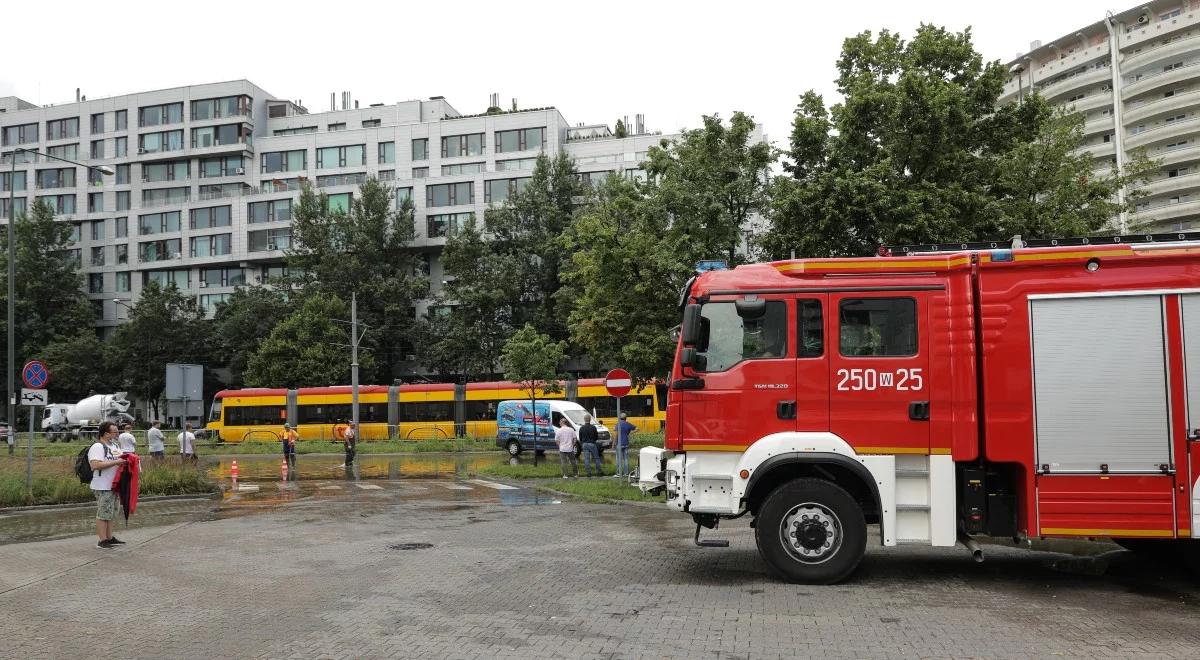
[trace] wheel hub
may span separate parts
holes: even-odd
[[[831,510],[820,504],[808,502],[793,507],[784,517],[779,532],[784,546],[795,559],[807,563],[820,563],[830,558],[841,548],[842,532],[840,520]]]

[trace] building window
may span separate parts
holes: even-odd
[[[226,302],[231,298],[232,294],[228,293],[223,293],[219,294],[201,294],[199,297],[198,308],[202,313],[207,314],[214,312],[219,304]]]
[[[181,270],[151,271],[143,273],[143,285],[153,282],[164,288],[172,286],[181,289],[185,289],[190,288],[190,270],[185,269]]]
[[[73,244],[79,242],[81,238],[81,228],[79,224],[73,223],[71,226],[71,230],[69,236],[69,242]]]
[[[412,139],[412,161],[420,161],[427,160],[428,156],[428,138]],[[34,140],[36,142],[36,134]],[[36,131],[36,125],[34,125],[35,129]]]
[[[382,142],[378,144],[378,164],[394,164],[395,160],[395,142]]]
[[[181,255],[181,239],[173,238],[139,243],[139,261],[146,263],[155,262],[179,258]]]
[[[115,210],[118,211],[122,211],[129,210],[131,206],[131,191],[116,191]]]
[[[105,239],[106,229],[106,221],[101,219],[102,220],[95,220],[90,222],[90,235],[92,241],[99,241]]]
[[[190,175],[190,161],[185,160],[142,164],[142,182],[147,183],[152,183],[187,180]]]
[[[247,232],[247,251],[255,252],[290,249],[291,237],[291,228],[286,228],[253,231]]]
[[[292,199],[283,199],[248,203],[248,223],[259,223],[292,220]]]
[[[469,222],[474,219],[476,213],[472,212],[434,215],[428,216],[427,225],[427,236],[431,238],[453,236]]]
[[[105,142],[102,138],[98,140],[92,140],[90,148],[90,157],[93,159],[105,159]]]
[[[212,126],[192,129],[191,136],[191,148],[202,148],[249,143],[250,130],[247,124],[227,124],[226,125]]]
[[[39,141],[38,123],[32,123],[23,125],[4,127],[2,134],[2,139],[0,142],[4,146],[18,145],[22,144],[35,143]]]
[[[88,212],[92,213],[104,212],[103,193],[88,193]]]
[[[341,131],[346,129],[346,123],[342,122],[336,123],[331,123],[327,125],[327,131],[332,132]]]
[[[399,187],[395,189],[395,195],[397,208],[399,208],[406,202],[412,200],[413,188],[411,187]]]
[[[9,192],[14,190],[14,181],[16,191],[25,191],[27,188],[27,171],[7,171],[0,173],[0,191]]]
[[[51,140],[66,139],[78,137],[79,131],[79,117],[47,121],[47,134],[46,139]]]
[[[131,277],[128,271],[116,272],[116,283],[115,292],[129,292],[131,289]]]
[[[578,174],[579,181],[585,186],[592,188],[596,188],[614,172],[606,170],[602,171],[588,172],[583,172]]]
[[[1110,133],[1108,134],[1104,134],[1102,137],[1102,141],[1103,143],[1107,143],[1111,142],[1113,136],[1114,135]]]
[[[91,115],[90,128],[90,133],[94,135],[97,134],[101,134],[105,132],[105,128],[104,113],[96,113]]]
[[[1175,168],[1167,170],[1167,177],[1172,178],[1184,175],[1188,172],[1189,168],[1185,167]]]
[[[183,150],[183,131],[179,130],[162,132],[139,134],[139,153],[153,153],[180,150]]]
[[[124,238],[128,236],[128,217],[119,217],[115,219],[115,238]]]
[[[139,235],[149,235],[170,232],[175,232],[180,230],[180,225],[181,211],[172,211],[172,212],[149,214],[139,216]]]
[[[180,204],[186,203],[189,199],[190,188],[186,187],[177,187],[179,188],[145,189],[142,192],[142,206],[156,206]]]
[[[191,117],[192,121],[241,116],[252,117],[252,98],[242,95],[192,101],[191,106]]]
[[[377,118],[376,119],[372,119],[362,120],[362,128],[380,127],[381,123],[381,120]]]
[[[1175,116],[1164,118],[1164,124],[1169,124],[1184,120],[1188,117],[1186,114],[1180,114]]]
[[[318,131],[318,126],[308,126],[306,127],[300,127],[285,129],[278,129],[273,132],[273,136],[282,136],[304,134],[314,133]]]
[[[1163,66],[1163,72],[1168,72],[1174,70],[1179,69],[1183,67],[1183,61],[1178,61],[1180,62],[1176,62]]]
[[[46,202],[56,214],[74,214],[76,211],[76,195],[72,194],[68,195],[56,195],[38,196],[37,201]]]
[[[478,163],[468,163],[442,166],[442,175],[455,175],[479,173],[485,171],[485,163],[480,162]]]
[[[1163,21],[1180,16],[1181,14],[1181,9],[1177,8],[1170,11],[1163,13],[1159,15],[1159,20]]]
[[[377,177],[379,181],[383,182],[386,181],[391,181],[395,179],[395,170],[380,170]]]
[[[129,246],[126,244],[118,244],[115,246],[116,258],[116,263],[119,265],[128,263],[128,250]]]
[[[540,127],[503,131],[496,131],[495,136],[495,152],[500,153],[541,149],[544,143],[545,127]]]
[[[317,169],[328,169],[332,168],[361,166],[365,165],[365,144],[320,148],[316,149]]]
[[[273,193],[293,191],[297,191],[301,189],[301,181],[308,179],[300,177],[292,178],[279,178],[261,181],[261,192],[268,193]]]
[[[426,207],[439,207],[472,204],[474,203],[474,186],[472,182],[431,185],[426,187]]]
[[[536,167],[537,158],[524,158],[522,159],[498,160],[495,164],[496,171],[532,170]]]
[[[206,268],[200,270],[200,277],[201,285],[207,287],[230,286],[240,286],[245,284],[245,270],[242,268]]]
[[[199,178],[205,178],[231,176],[236,176],[245,174],[243,156],[225,156],[223,157],[213,157],[200,159],[199,164]]]
[[[88,276],[88,285],[89,293],[95,294],[104,292],[103,279],[103,273],[90,273]]]
[[[501,179],[485,181],[485,203],[500,204],[504,202],[509,195],[523,191],[530,180],[529,176],[524,178],[510,179]]]
[[[139,109],[139,126],[141,127],[162,125],[180,123],[183,121],[183,106],[182,102],[150,106],[146,106]]]
[[[12,200],[13,213],[19,215],[27,212],[27,203],[26,198],[18,197]],[[10,201],[9,196],[0,196],[0,216],[7,217],[9,213],[9,208]]]
[[[119,131],[127,130],[127,110],[119,110],[114,112],[114,130]]]
[[[261,164],[260,169],[261,173],[290,172],[307,170],[306,150],[292,150],[290,151],[266,152],[261,154]]]
[[[74,160],[79,158],[78,149],[78,143],[54,146],[46,148],[46,153],[52,156]]]
[[[90,259],[90,266],[105,266],[105,246],[97,246],[91,248]]]
[[[198,199],[202,201],[206,200],[221,199],[243,195],[247,193],[250,187],[242,183],[227,183],[223,184],[216,184],[200,185],[198,188]]]
[[[218,234],[208,236],[194,237],[190,239],[190,255],[197,258],[216,256],[221,256],[230,254],[231,242],[231,234]]]
[[[329,213],[350,213],[352,198],[352,193],[340,193],[328,195],[327,200],[327,207],[326,211]]]
[[[127,156],[128,148],[128,137],[117,137],[114,141],[114,156],[119,158]]]
[[[1186,139],[1166,144],[1164,147],[1164,150],[1172,150],[1182,148],[1186,146],[1190,142]]]
[[[483,154],[484,133],[449,136],[441,137],[441,153],[442,157],[478,156]]]
[[[222,227],[227,227],[231,225],[231,206],[217,206],[204,208],[192,209],[190,213],[190,220],[189,225],[190,229],[206,229]]]
[[[115,165],[115,184],[120,185],[129,184],[131,179],[131,166],[128,164]]]
[[[429,167],[416,167],[411,169],[411,179],[420,179],[427,178],[429,173]]]

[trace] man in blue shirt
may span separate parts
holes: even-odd
[[[614,477],[622,477],[627,476],[630,470],[629,468],[628,455],[630,435],[636,430],[636,426],[627,421],[627,413],[621,413],[617,426],[617,430],[618,440],[616,450],[616,473]]]

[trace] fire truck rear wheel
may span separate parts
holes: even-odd
[[[774,570],[791,582],[810,584],[831,584],[843,580],[855,570],[865,553],[866,525],[861,507],[843,488],[822,479],[800,478],[782,484],[767,497],[759,512],[755,526],[756,541],[761,555]]]

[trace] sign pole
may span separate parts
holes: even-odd
[[[45,364],[39,360],[29,360],[22,369],[22,379],[26,387],[36,389],[43,388],[48,382],[50,374]],[[29,392],[30,398],[25,401],[28,405],[29,423],[29,435],[27,451],[26,489],[32,499],[32,476],[34,429],[34,416],[37,392]],[[9,433],[15,438],[15,427],[16,421],[15,416],[9,420]],[[10,409],[15,411],[16,395],[15,391],[9,393],[13,400]],[[40,394],[44,404],[47,399],[45,390],[41,390]],[[24,392],[22,398],[25,399]]]
[[[31,405],[27,407],[29,415],[29,436],[27,450],[27,465],[26,488],[30,495],[32,495],[32,474],[33,454],[34,432],[34,415],[35,407]]]

